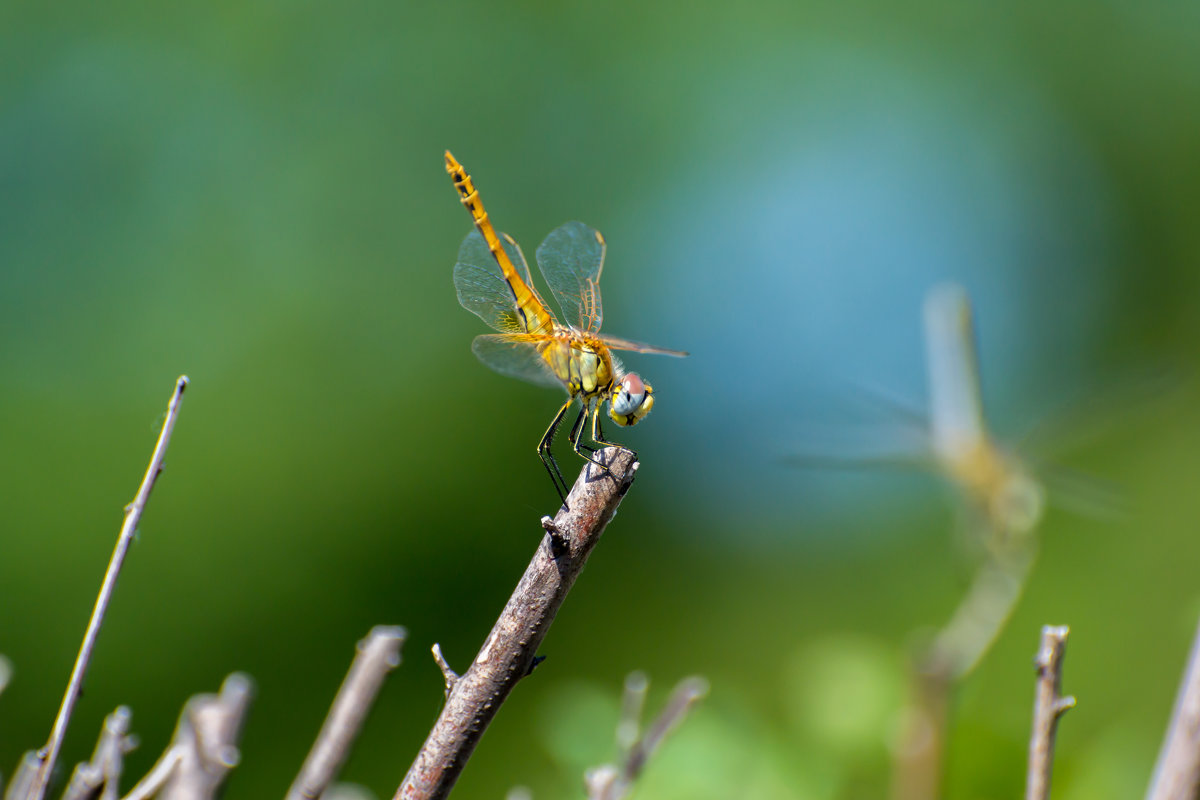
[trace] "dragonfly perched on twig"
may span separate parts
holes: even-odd
[[[537,445],[537,451],[564,503],[569,489],[551,450],[552,441],[570,406],[578,398],[582,407],[569,435],[574,453],[602,467],[594,455],[596,449],[581,443],[586,417],[591,414],[591,440],[598,447],[616,445],[604,438],[599,416],[601,405],[608,402],[608,416],[620,426],[632,426],[644,418],[654,405],[653,387],[636,373],[626,371],[612,350],[682,356],[688,353],[652,346],[599,333],[603,312],[599,285],[606,247],[600,232],[580,222],[569,222],[552,231],[537,249],[536,261],[567,322],[558,320],[534,287],[521,249],[509,235],[495,231],[469,175],[448,150],[445,154],[445,166],[477,228],[461,244],[453,277],[460,303],[500,333],[480,335],[472,342],[472,351],[486,365],[500,373],[541,385],[562,386],[569,395]]]

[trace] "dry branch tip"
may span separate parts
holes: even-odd
[[[445,684],[445,694],[448,697],[460,677],[449,665],[444,656],[438,643],[435,643],[432,647],[432,651],[433,657],[443,676]]]
[[[1061,675],[1066,643],[1069,632],[1068,626],[1047,626],[1042,627],[1040,644],[1034,661],[1037,675],[1037,684],[1034,703],[1032,729],[1030,738],[1026,793],[1026,800],[1046,800],[1049,796],[1057,723],[1062,714],[1075,705],[1075,697],[1061,695]]]
[[[375,626],[356,646],[356,654],[312,747],[286,796],[286,800],[308,800],[330,796],[336,779],[359,733],[388,673],[400,664],[400,650],[407,634],[402,626]]]

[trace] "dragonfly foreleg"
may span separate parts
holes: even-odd
[[[574,398],[569,398],[559,410],[537,446],[537,454],[550,475],[561,500],[565,504],[569,489],[553,455],[551,447],[556,432]]]
[[[636,452],[625,446],[618,443],[607,441],[604,436],[600,422],[600,403],[597,403],[592,415],[592,440],[598,445],[605,447],[617,447],[630,451],[636,459]]]
[[[581,441],[587,414],[592,407],[590,403],[585,403],[580,415],[571,431],[571,439],[574,452],[595,465],[607,469],[607,464],[594,457],[597,448],[582,444]],[[599,408],[598,401],[594,407]]]

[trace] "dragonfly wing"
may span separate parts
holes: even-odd
[[[687,357],[689,352],[663,348],[603,334],[598,334],[597,338],[607,345],[610,349],[643,353],[659,354],[680,357]]]
[[[472,344],[472,350],[482,363],[502,374],[539,385],[547,386],[562,387],[562,383],[552,372],[537,348],[538,343],[545,340],[543,336],[515,334],[517,335],[482,335],[475,338]]]
[[[494,329],[506,333],[520,333],[526,330],[523,316],[519,312],[514,294],[482,235],[477,231],[472,231],[462,242],[454,270],[454,281],[460,304],[465,308],[478,316]],[[519,246],[508,235],[501,235],[503,246],[519,275],[532,290],[528,267]]]
[[[603,237],[598,231],[580,222],[574,221],[565,224],[551,232],[537,249],[536,259],[543,275],[562,311],[564,320],[582,330],[594,333],[599,330],[602,320],[602,310],[599,284],[606,247]]]

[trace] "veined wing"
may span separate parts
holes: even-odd
[[[502,374],[540,385],[562,387],[562,383],[551,371],[537,349],[538,343],[544,341],[545,337],[533,334],[516,334],[502,335],[490,334],[476,337],[472,343],[472,350],[482,363]]]
[[[466,236],[460,248],[454,271],[454,280],[460,304],[483,319],[493,329],[506,333],[547,332],[544,319],[553,320],[553,316],[532,286],[527,265],[519,246],[511,237],[501,234],[501,242],[519,277],[545,312],[546,316],[540,323],[536,314],[529,314],[517,304],[517,291],[504,276],[503,271],[493,256],[483,236],[476,230]]]
[[[602,308],[599,284],[606,247],[603,237],[598,231],[581,222],[573,221],[565,224],[551,232],[537,249],[536,258],[540,269],[562,311],[564,321],[584,331],[594,333],[600,329],[602,318]]]
[[[930,426],[934,451],[943,457],[954,457],[975,446],[987,437],[983,412],[976,345],[969,299],[964,289],[956,285],[944,285],[933,288],[927,295],[924,306],[925,339],[930,398]]]
[[[687,357],[689,352],[664,348],[615,337],[604,334],[596,334],[597,338],[611,349],[616,350],[667,355],[678,357]]]

